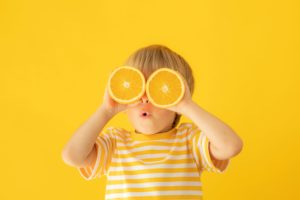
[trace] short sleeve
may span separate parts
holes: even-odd
[[[230,161],[230,159],[222,160],[214,160],[210,152],[210,142],[208,138],[203,131],[198,128],[194,123],[187,123],[188,135],[188,143],[192,152],[194,158],[198,166],[201,171],[207,171],[217,173],[224,173],[227,168],[228,168]]]
[[[82,167],[78,167],[79,172],[82,177],[86,180],[91,180],[97,178],[99,178],[107,173],[108,170],[111,162],[114,150],[115,150],[116,142],[115,136],[113,134],[113,127],[108,127],[105,131],[101,132],[97,137],[95,144],[97,155],[96,153],[96,158],[90,165]]]

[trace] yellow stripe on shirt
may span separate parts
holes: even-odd
[[[174,128],[168,131],[151,135],[147,135],[139,133],[134,130],[129,131],[121,128],[111,127],[98,136],[96,141],[97,147],[97,160],[89,166],[78,168],[82,176],[87,180],[91,180],[107,174],[106,194],[105,199],[124,199],[128,200],[135,199],[202,199],[203,194],[202,189],[201,174],[204,170],[221,173],[221,169],[229,165],[223,161],[213,163],[208,151],[209,146],[208,139],[193,123],[182,123],[178,128]]]

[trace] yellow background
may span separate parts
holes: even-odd
[[[193,98],[200,106],[229,124],[244,141],[244,147],[241,153],[231,160],[231,164],[225,174],[214,174],[206,172],[202,176],[204,195],[206,200],[233,199],[299,199],[299,133],[299,106],[300,28],[299,3],[295,1],[197,1],[132,1],[24,1],[2,0],[0,4],[0,31],[1,137],[0,141],[1,161],[1,180],[0,199],[52,199],[103,199],[106,177],[88,182],[81,178],[77,169],[68,166],[61,160],[61,152],[63,147],[74,132],[96,109],[101,104],[108,73],[115,67],[121,65],[132,52],[141,47],[152,44],[163,44],[182,55],[192,66],[196,81],[196,86]],[[108,125],[130,126],[125,115],[120,114],[111,120]]]

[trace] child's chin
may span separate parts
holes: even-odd
[[[139,129],[139,133],[140,132],[147,135],[148,133],[149,135],[152,134],[159,132],[155,129],[150,127],[146,128],[144,127],[141,129]]]

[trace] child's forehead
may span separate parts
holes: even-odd
[[[181,74],[185,79],[187,77],[181,72],[183,71],[176,68],[169,67],[164,65],[160,66],[162,67],[157,66],[153,67],[149,66],[150,67],[140,66],[139,67],[135,66],[139,69],[137,70],[140,70],[144,76],[145,80],[148,80],[149,76],[150,76],[156,71],[162,68],[168,68],[172,70],[176,71]],[[187,75],[189,75],[188,73]]]
[[[144,74],[144,75],[146,82],[151,74]]]
[[[149,71],[150,70],[146,71],[144,71],[146,70],[142,71],[142,73],[147,81],[147,79],[148,79],[150,75],[154,72],[154,70],[152,71],[153,70]]]

